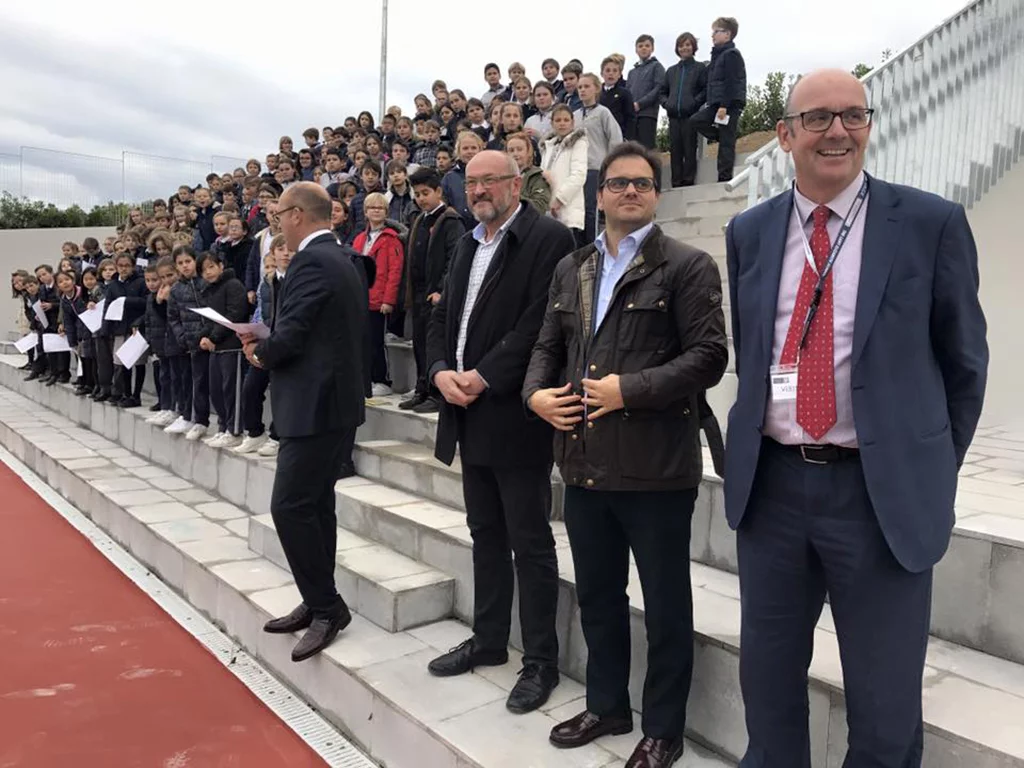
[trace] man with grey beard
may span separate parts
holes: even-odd
[[[522,670],[506,704],[510,712],[525,713],[543,706],[558,681],[558,645],[555,627],[558,585],[557,558],[549,521],[551,498],[552,428],[541,419],[528,419],[519,396],[532,349],[541,327],[554,266],[575,248],[571,230],[519,200],[522,182],[516,162],[503,152],[482,151],[467,164],[465,179],[467,202],[479,223],[470,236],[464,236],[451,262],[444,291],[432,314],[427,339],[428,376],[443,396],[436,442],[436,457],[450,465],[459,444],[467,520],[473,541],[475,600],[473,637],[430,663],[429,672],[440,677],[466,673],[479,666],[507,664],[515,574],[519,578],[520,612],[524,654]]]

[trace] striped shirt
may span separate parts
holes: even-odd
[[[477,298],[494,255],[500,246],[506,232],[522,209],[523,204],[521,203],[489,242],[486,238],[484,223],[477,224],[472,233],[473,237],[478,243],[469,274],[465,303],[462,312],[457,340],[456,359],[456,371],[464,372],[464,353],[468,331],[469,320]]]

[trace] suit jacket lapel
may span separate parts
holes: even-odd
[[[766,228],[763,232],[757,257],[762,279],[761,358],[766,361],[765,370],[771,365],[771,360],[780,281],[789,223],[793,206],[792,188],[775,199]]]
[[[897,208],[899,199],[892,186],[871,177],[864,232],[861,266],[855,315],[851,365],[856,366],[877,315],[886,284],[899,246],[899,239],[902,228],[902,217]]]

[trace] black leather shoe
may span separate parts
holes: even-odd
[[[121,407],[127,408],[140,407],[141,405],[141,400],[133,396],[126,396],[121,403]]]
[[[272,633],[289,633],[301,630],[306,629],[311,625],[313,617],[312,612],[305,603],[301,603],[292,612],[285,616],[272,619],[266,622],[263,628],[265,632]]]
[[[348,626],[352,619],[350,610],[346,607],[332,617],[314,617],[309,628],[292,651],[291,656],[293,662],[299,662],[307,659],[319,653],[330,645],[341,630]]]
[[[526,663],[519,674],[519,678],[509,695],[506,704],[508,710],[517,714],[524,714],[538,709],[547,702],[553,689],[557,686],[560,680],[558,668],[531,663]]]
[[[412,409],[414,413],[420,414],[433,413],[439,412],[440,408],[440,401],[431,397],[427,397],[419,404]]]
[[[399,403],[398,408],[402,410],[411,410],[422,403],[427,399],[426,396],[420,393],[415,393],[415,394]]]
[[[345,479],[356,475],[356,469],[353,463],[346,462],[340,468],[337,480]]]
[[[585,710],[576,716],[555,726],[550,732],[549,741],[555,747],[568,749],[583,746],[602,736],[609,735],[617,735],[629,733],[633,726],[631,717],[602,717]]]
[[[69,373],[62,373],[57,375],[57,382],[64,384],[71,382],[71,378]]]
[[[44,372],[35,370],[30,372],[28,376],[25,377],[24,381],[30,381],[38,379],[43,377]]]
[[[100,403],[108,401],[111,397],[110,393],[102,389],[96,394],[91,398],[96,402]]]
[[[681,738],[673,740],[643,737],[626,763],[625,768],[669,768],[680,758],[683,752],[683,742]]]
[[[51,375],[43,382],[45,386],[49,387],[54,385],[58,383],[58,377],[54,375]]]
[[[431,661],[428,666],[428,670],[433,676],[444,677],[459,675],[470,671],[479,666],[499,666],[508,662],[508,649],[494,650],[476,649],[474,639],[470,638],[447,653]]]
[[[148,410],[153,413],[155,413],[161,411],[162,409],[159,402],[157,402],[150,406]]]

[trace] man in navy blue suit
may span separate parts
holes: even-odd
[[[868,177],[862,170],[872,117],[861,83],[844,71],[820,71],[803,78],[793,90],[776,133],[796,167],[796,187],[733,219],[726,236],[738,396],[729,416],[725,485],[727,520],[736,531],[742,602],[740,673],[749,743],[740,768],[810,768],[807,675],[813,649],[813,632],[828,593],[842,659],[849,731],[845,768],[919,768],[922,757],[921,688],[929,628],[932,569],[945,553],[953,525],[957,477],[982,410],[988,360],[985,320],[978,299],[977,253],[963,208],[931,194]]]

